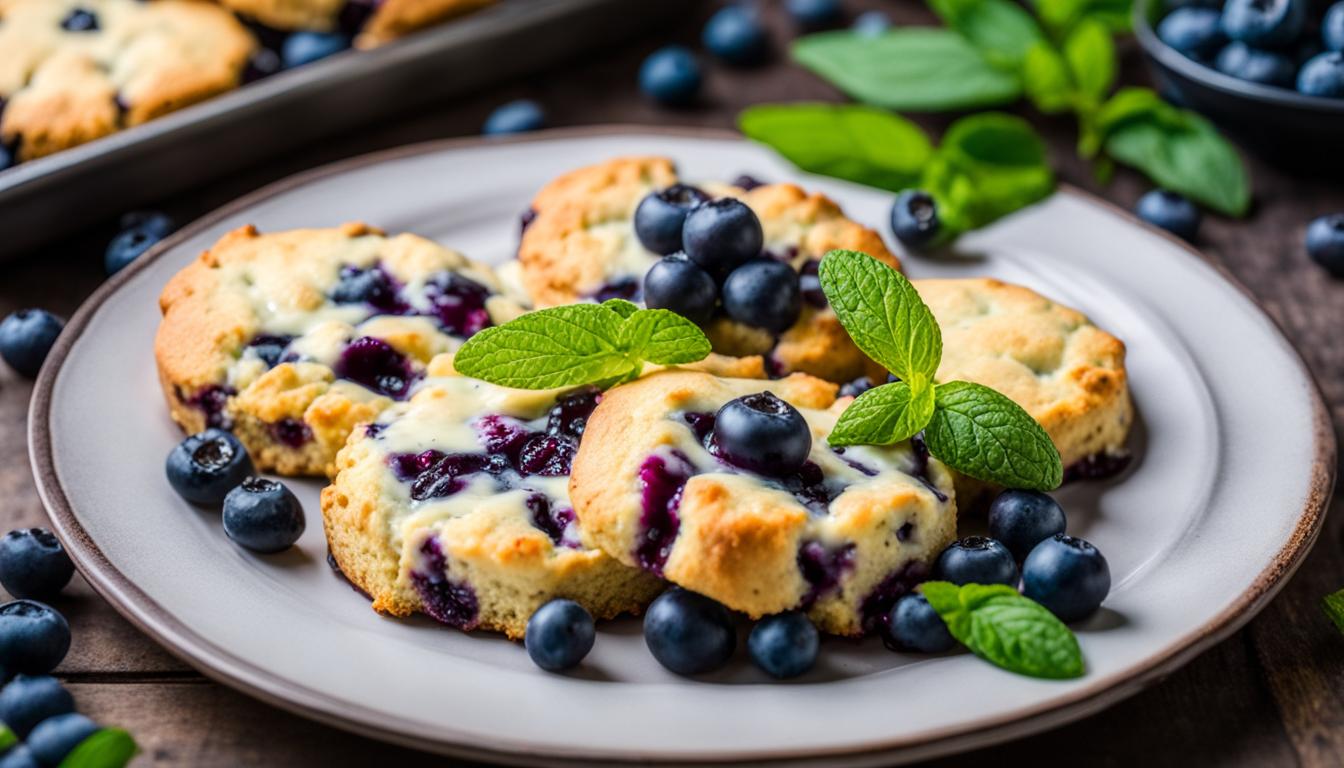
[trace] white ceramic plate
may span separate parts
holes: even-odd
[[[687,179],[725,178],[743,172],[774,181],[801,176],[769,152],[732,137],[630,128],[557,132],[509,142],[448,142],[390,152],[323,169],[263,190],[189,227],[100,291],[73,320],[39,381],[30,423],[34,467],[56,525],[85,576],[133,622],[208,674],[271,702],[352,730],[444,752],[520,762],[789,760],[830,764],[891,762],[966,749],[1049,727],[1102,709],[1183,663],[1248,620],[1292,573],[1314,539],[1333,483],[1334,441],[1317,390],[1292,348],[1247,296],[1184,246],[1071,189],[962,240],[963,260],[907,259],[912,276],[990,275],[1023,283],[1082,310],[1128,343],[1131,383],[1140,419],[1133,440],[1139,460],[1122,479],[1061,490],[1072,532],[1093,541],[1108,556],[1115,584],[1104,611],[1078,630],[1089,673],[1075,682],[1039,681],[1006,673],[964,653],[932,658],[889,653],[877,642],[826,641],[818,668],[796,683],[771,683],[739,654],[731,668],[709,680],[683,680],[661,669],[645,650],[636,620],[607,624],[582,671],[570,677],[542,673],[520,647],[491,635],[467,635],[423,621],[382,618],[326,566],[315,481],[294,483],[309,513],[308,530],[294,552],[263,559],[228,542],[216,518],[182,503],[163,480],[163,458],[180,437],[161,401],[152,355],[158,293],[168,278],[226,231],[251,222],[264,231],[365,220],[391,231],[415,231],[485,260],[504,260],[516,246],[519,214],[540,185],[563,171],[618,155],[655,152],[675,158]],[[837,198],[852,217],[883,229],[891,196],[831,179],[799,179]]]

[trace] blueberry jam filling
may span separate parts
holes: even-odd
[[[313,434],[309,426],[303,420],[287,417],[269,425],[269,431],[275,440],[291,448],[300,448],[313,439]]]
[[[1124,471],[1132,461],[1132,454],[1127,452],[1114,454],[1102,452],[1090,455],[1071,464],[1064,469],[1063,484],[1083,480],[1099,480],[1108,479],[1118,475]]]
[[[260,335],[252,339],[248,346],[257,357],[267,364],[267,368],[272,368],[284,361],[285,350],[292,341],[293,337],[282,335]]]
[[[64,30],[70,32],[92,32],[100,29],[99,21],[97,15],[91,11],[81,8],[75,8],[61,22],[60,26]]]
[[[808,459],[795,471],[776,477],[760,477],[766,485],[783,489],[793,494],[796,499],[815,514],[825,514],[829,503],[837,497],[842,489],[827,481],[819,465]],[[709,453],[722,462],[718,445],[714,439],[715,414],[704,412],[686,412],[681,416],[696,438]]]
[[[741,174],[732,181],[732,185],[745,191],[749,191],[765,184],[766,183],[748,174]]]
[[[583,435],[589,417],[601,398],[601,392],[595,388],[585,388],[562,396],[548,414],[547,434],[567,436],[577,440]]]
[[[490,293],[488,289],[476,282],[455,273],[445,272],[430,280],[425,287],[425,294],[430,304],[430,314],[437,318],[442,329],[453,335],[468,338],[491,324],[490,317],[485,305]]]
[[[520,215],[520,235],[526,232],[529,227],[535,220],[538,214],[536,210],[532,208],[529,208]]]
[[[619,279],[605,284],[594,293],[592,297],[596,302],[604,302],[611,299],[623,299],[629,301],[637,302],[641,300],[642,290],[641,280],[632,277]]]
[[[849,466],[864,475],[872,477],[878,475],[878,470],[868,466],[854,459],[847,456],[844,447],[834,447],[830,450]]]
[[[874,632],[887,623],[884,619],[900,597],[914,590],[918,584],[926,580],[929,574],[929,567],[923,562],[912,560],[889,574],[863,599],[860,608],[862,627],[865,634]]]
[[[855,545],[851,543],[835,549],[829,549],[817,540],[804,543],[799,549],[797,558],[798,566],[809,588],[803,599],[802,605],[805,609],[815,603],[817,599],[833,591],[854,567]]]
[[[818,308],[824,308],[829,305],[821,286],[819,275],[819,260],[809,260],[801,266],[799,273],[799,284],[802,297],[806,303]]]
[[[642,492],[641,536],[634,553],[639,566],[656,575],[661,576],[679,529],[678,510],[685,485],[692,475],[692,468],[686,456],[674,451],[671,457],[649,456],[640,467],[639,476]]]
[[[929,475],[929,461],[930,455],[922,433],[919,433],[910,439],[913,461],[908,473],[922,482],[935,496],[941,502],[947,502],[947,496],[935,486]]]
[[[466,630],[474,629],[478,622],[479,605],[474,591],[468,584],[450,581],[446,573],[447,562],[440,543],[436,537],[428,537],[419,549],[422,567],[411,572],[411,580],[422,601],[425,612],[441,623]]]
[[[332,291],[331,300],[337,304],[366,304],[383,314],[403,314],[410,308],[399,298],[400,284],[380,266],[374,266],[366,269],[354,266],[346,266],[341,269],[338,283]]]
[[[529,496],[525,503],[531,514],[531,521],[534,526],[547,534],[555,545],[576,548],[580,546],[572,527],[577,519],[572,508],[553,505],[548,497],[540,493]]]
[[[406,358],[388,343],[373,337],[362,337],[352,342],[341,354],[334,368],[336,376],[353,381],[379,393],[397,400],[405,399],[416,377]]]
[[[232,428],[232,419],[226,414],[227,399],[237,393],[230,387],[219,385],[211,385],[198,390],[193,396],[183,401],[187,405],[200,409],[205,413],[207,426],[217,428],[228,429]]]
[[[904,543],[910,540],[913,535],[915,525],[911,522],[906,522],[896,530],[896,537],[898,541]]]

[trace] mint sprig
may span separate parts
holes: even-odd
[[[1045,608],[1006,585],[967,584],[960,586],[944,581],[924,582],[919,588],[935,611],[946,624],[952,636],[978,656],[1006,670],[1029,676],[1050,679],[1067,679],[1084,675],[1084,662],[1076,637],[1063,623]]]
[[[484,329],[467,341],[454,355],[454,368],[463,375],[518,389],[547,389],[593,384],[607,386],[638,377],[646,362],[664,365],[684,364],[705,358],[711,351],[710,342],[696,325],[671,311],[659,309],[640,309],[629,301],[614,300],[601,304],[575,304],[530,312],[502,325]]]
[[[80,742],[59,764],[59,768],[124,768],[139,750],[134,740],[126,730],[115,728],[105,728],[97,731]]]
[[[982,384],[959,381],[933,383],[942,355],[941,332],[932,313],[907,278],[885,264],[861,252],[834,250],[824,256],[819,271],[823,291],[844,328],[862,351],[903,380],[866,391],[844,411],[827,441],[836,446],[859,444],[883,445],[898,442],[924,430],[930,452],[955,470],[976,479],[1012,487],[1047,491],[1058,487],[1064,474],[1059,453],[1042,427],[1014,401]]]
[[[1323,598],[1322,605],[1323,610],[1327,616],[1335,625],[1340,632],[1344,634],[1344,589],[1341,589]]]

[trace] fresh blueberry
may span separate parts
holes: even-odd
[[[14,155],[9,148],[3,145],[0,145],[0,172],[10,167],[14,164]]]
[[[955,642],[944,621],[931,606],[924,595],[912,592],[899,598],[888,614],[884,635],[887,644],[895,650],[925,653],[940,653],[951,649]]]
[[[870,10],[862,13],[856,18],[851,27],[854,32],[863,37],[878,37],[886,33],[892,26],[890,19],[885,12],[877,10]]]
[[[794,611],[764,617],[753,628],[748,637],[748,651],[753,662],[761,669],[773,677],[783,679],[796,677],[805,673],[813,667],[817,658],[819,646],[819,633],[805,613]]]
[[[308,64],[337,53],[350,47],[351,39],[344,34],[306,31],[299,31],[291,34],[285,39],[281,47],[281,57],[284,67],[288,69]]]
[[[64,325],[63,320],[44,310],[36,309],[21,309],[12,313],[0,321],[0,356],[11,368],[24,377],[35,378]]]
[[[1034,547],[1045,539],[1065,531],[1066,519],[1063,509],[1051,496],[1037,491],[1010,489],[999,494],[990,505],[988,513],[989,529],[992,537],[1006,546],[1019,562],[1025,559]]]
[[[0,768],[43,768],[41,764],[27,745],[20,743],[0,755]]]
[[[757,216],[747,205],[734,198],[724,198],[698,205],[687,214],[682,231],[682,246],[688,257],[713,275],[724,276],[743,263],[760,256],[764,240],[763,229]]]
[[[485,135],[501,135],[521,133],[539,130],[545,126],[545,113],[540,104],[533,100],[521,99],[503,104],[492,111],[485,121],[482,131]]]
[[[400,287],[392,276],[378,266],[365,268],[349,265],[340,270],[338,281],[330,293],[331,299],[335,304],[369,304],[381,312],[396,313],[401,307],[399,296]]]
[[[41,528],[11,530],[0,541],[0,582],[11,595],[20,598],[48,599],[55,596],[70,580],[74,571],[74,566],[58,539],[48,530]]]
[[[1305,25],[1307,0],[1228,0],[1224,7],[1221,22],[1223,31],[1228,38],[1262,48],[1269,48],[1287,45],[1298,39]]]
[[[20,738],[25,738],[41,721],[74,711],[74,699],[55,678],[46,675],[34,676],[19,674],[0,690],[0,721],[9,726]]]
[[[716,412],[713,441],[722,458],[734,465],[765,475],[782,476],[797,470],[808,458],[812,443],[810,426],[796,408],[767,391],[737,398],[727,403]]]
[[[940,554],[934,566],[934,578],[962,585],[971,583],[982,584],[1003,584],[1016,587],[1019,580],[1019,570],[1013,555],[1005,545],[994,539],[978,536],[972,536],[955,541]]]
[[[675,185],[650,193],[640,203],[636,209],[634,217],[635,232],[642,245],[651,252],[661,255],[667,255],[680,250],[682,246],[682,231],[688,212],[710,199],[696,187],[680,184]]]
[[[1111,584],[1111,577],[1107,561],[1093,545],[1082,539],[1062,534],[1058,534],[1043,541],[1032,550],[1023,564],[1023,594],[1048,609],[1064,622],[1073,622],[1086,618],[1094,613],[1108,594]]]
[[[0,664],[8,673],[46,674],[56,667],[64,657],[70,646],[71,634],[67,621],[60,613],[46,604],[31,600],[20,599],[0,605]]]
[[[554,599],[540,607],[530,618],[526,627],[524,642],[528,654],[536,665],[548,671],[562,671],[578,665],[592,649],[595,641],[595,630],[594,619],[584,607],[574,601],[566,599]]]
[[[295,543],[305,530],[305,517],[300,502],[288,487],[278,481],[257,477],[249,477],[228,493],[223,502],[223,525],[226,535],[236,543],[254,552],[271,553],[283,551]]]
[[[868,376],[862,376],[840,386],[838,396],[843,397],[857,397],[875,386],[873,382]]]
[[[41,765],[56,766],[79,744],[98,730],[98,726],[86,716],[75,713],[67,713],[45,719],[32,730],[26,741],[26,746]]]
[[[1304,64],[1298,74],[1297,83],[1297,91],[1307,95],[1332,98],[1344,98],[1344,52],[1330,51],[1314,56]]]
[[[680,675],[693,675],[706,673],[722,667],[732,656],[736,647],[736,634],[730,614],[725,607],[706,597],[674,586],[655,599],[646,612],[643,625],[646,643],[654,657],[666,668]]]
[[[749,261],[731,272],[724,282],[722,293],[723,307],[728,316],[741,323],[780,334],[796,322],[802,310],[802,298],[798,275],[789,264],[768,258]]]
[[[683,256],[675,255],[661,259],[650,268],[644,279],[643,292],[646,307],[670,310],[699,325],[706,325],[712,317],[717,301],[718,290],[713,278],[696,264]]]
[[[1344,0],[1333,4],[1327,11],[1322,22],[1322,39],[1326,49],[1332,51],[1344,51]]]
[[[931,244],[940,234],[941,226],[936,202],[928,193],[918,190],[906,190],[897,195],[891,211],[891,224],[892,232],[903,245],[912,250],[918,250]]]
[[[162,213],[143,211],[128,214],[121,219],[121,230],[110,242],[105,252],[104,263],[106,274],[111,275],[119,271],[173,231],[173,221]]]
[[[641,90],[650,98],[662,104],[673,106],[685,105],[694,101],[701,87],[702,77],[699,64],[691,51],[681,46],[667,46],[652,53],[644,61],[639,69],[638,78]]]
[[[745,65],[757,63],[763,59],[768,49],[769,41],[766,30],[755,7],[744,4],[733,4],[720,9],[707,22],[702,34],[703,45],[714,55],[732,64]]]
[[[1306,234],[1306,248],[1311,259],[1338,277],[1344,277],[1344,213],[1337,213],[1316,218],[1308,226]]]
[[[1169,46],[1189,57],[1200,60],[1213,56],[1224,43],[1226,39],[1220,25],[1221,15],[1217,10],[1200,7],[1184,7],[1174,10],[1161,20],[1157,28],[1157,36]]]
[[[70,32],[86,32],[97,31],[100,27],[97,15],[89,10],[81,8],[75,8],[64,17],[60,25],[63,30]]]
[[[1141,220],[1168,231],[1188,241],[1193,241],[1197,236],[1201,220],[1201,212],[1193,203],[1183,196],[1167,190],[1157,189],[1144,194],[1137,203],[1135,210]]]
[[[1241,42],[1232,42],[1222,49],[1215,59],[1214,66],[1218,71],[1241,80],[1279,87],[1292,87],[1296,69],[1294,62],[1287,56],[1281,53],[1253,48]]]
[[[137,210],[125,213],[119,218],[118,225],[121,230],[136,228],[142,228],[161,237],[165,237],[176,229],[173,219],[163,212],[151,210]]]
[[[224,430],[211,428],[185,439],[172,450],[166,459],[166,473],[170,484],[177,493],[189,502],[204,505],[217,505],[222,503],[228,493],[254,471],[250,457],[241,442],[232,434]]]
[[[842,12],[840,0],[785,0],[785,9],[797,25],[805,29],[814,30],[833,25],[840,20]]]

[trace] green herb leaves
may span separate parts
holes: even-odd
[[[922,187],[939,202],[939,214],[946,229],[958,233],[984,226],[1003,216],[1047,197],[1054,189],[1054,176],[1049,166],[1045,144],[1025,120],[1009,114],[990,112],[970,116],[957,121],[948,128],[939,151],[926,170]]]
[[[59,768],[122,768],[128,764],[138,751],[135,741],[125,730],[114,728],[103,728],[90,735],[76,746],[59,764]]]
[[[922,583],[920,590],[956,639],[977,655],[1004,669],[1028,676],[1051,679],[1079,678],[1084,672],[1084,663],[1077,639],[1063,623],[1046,609],[1008,586],[970,584],[959,586],[948,582],[935,581]]]
[[[1322,607],[1327,616],[1335,625],[1340,632],[1344,634],[1344,588],[1323,598]]]
[[[1059,486],[1063,473],[1060,456],[1044,430],[1017,404],[986,386],[967,382],[933,383],[942,355],[941,332],[931,311],[904,275],[864,253],[835,250],[825,255],[818,270],[823,290],[843,326],[859,348],[902,380],[874,388],[857,398],[842,415],[827,440],[831,445],[892,444],[924,430],[930,452],[954,469],[977,479],[1017,488],[1051,490]]]
[[[684,364],[705,358],[712,348],[702,331],[690,321],[670,311],[641,309],[629,302],[614,299],[604,304],[581,304],[555,307],[525,314],[503,325],[485,329],[473,336],[456,353],[453,366],[459,373],[508,387],[524,389],[546,389],[592,384],[606,386],[636,378],[646,362],[664,365]]]

